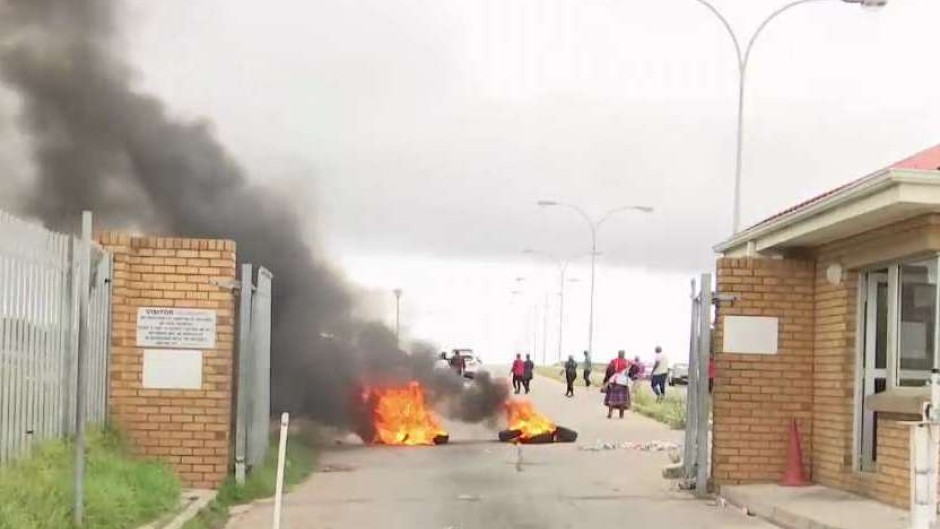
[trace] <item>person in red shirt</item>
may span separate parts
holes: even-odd
[[[607,418],[611,418],[614,409],[619,410],[619,417],[623,419],[625,410],[630,409],[631,405],[628,370],[630,363],[626,360],[624,351],[618,351],[618,357],[612,360],[608,366],[607,372],[612,374],[606,382],[606,390],[604,400],[604,404],[608,409],[608,413]]]
[[[518,353],[513,363],[511,369],[512,380],[515,394],[519,394],[521,390],[524,376],[525,374],[525,364]]]

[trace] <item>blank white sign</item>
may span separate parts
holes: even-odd
[[[202,389],[202,351],[194,350],[161,350],[145,350],[143,358],[143,387],[153,389]]]
[[[724,353],[752,354],[776,354],[778,350],[778,318],[771,317],[728,316],[724,317]]]

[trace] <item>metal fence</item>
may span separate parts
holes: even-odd
[[[270,428],[270,381],[271,365],[270,361],[271,331],[272,273],[260,266],[253,282],[253,265],[242,264],[240,290],[238,364],[235,447],[236,479],[240,482],[251,467],[262,462],[268,448]]]
[[[0,463],[27,453],[38,442],[67,435],[75,431],[79,339],[79,294],[82,287],[90,289],[88,319],[84,398],[88,423],[101,423],[105,420],[108,349],[110,322],[110,280],[112,264],[110,254],[97,247],[91,247],[92,263],[89,274],[80,273],[78,255],[83,243],[79,238],[51,231],[0,211]]]
[[[703,274],[697,291],[695,281],[692,282],[692,300],[689,363],[689,381],[686,402],[686,424],[683,461],[684,486],[695,490],[696,495],[703,496],[707,494],[707,483],[710,473],[711,417],[711,399],[708,383],[708,367],[712,352],[712,327],[714,295],[712,291],[712,279],[710,274]]]

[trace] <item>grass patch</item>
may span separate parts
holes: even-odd
[[[661,403],[657,403],[651,389],[645,385],[640,385],[632,395],[632,409],[636,412],[665,424],[674,429],[680,430],[686,427],[686,403],[685,398],[673,392],[667,392],[666,398]]]
[[[224,482],[215,499],[194,518],[184,525],[182,529],[221,529],[228,519],[230,507],[274,496],[275,490],[278,443],[274,437],[262,464],[253,469],[247,477],[244,485],[238,485],[231,476]],[[313,444],[302,435],[289,437],[285,473],[286,491],[302,482],[313,473],[316,460]]]
[[[172,471],[163,463],[133,457],[124,439],[116,430],[89,430],[87,439],[85,529],[128,529],[151,521],[178,507],[180,495],[180,485]],[[0,469],[0,529],[63,529],[72,527],[74,445],[65,441],[51,441],[35,449],[31,456],[15,461]]]

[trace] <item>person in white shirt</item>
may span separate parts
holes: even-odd
[[[651,376],[651,383],[653,391],[656,396],[656,401],[661,402],[665,399],[666,381],[669,368],[669,363],[668,359],[663,353],[661,347],[656,346],[655,351],[655,360]]]

